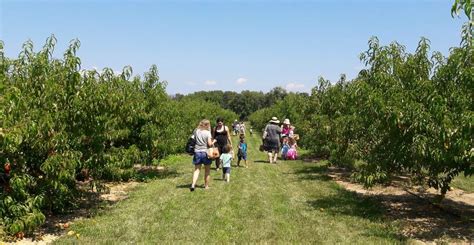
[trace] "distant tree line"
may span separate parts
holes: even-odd
[[[234,91],[222,91],[218,90],[210,91],[199,91],[187,95],[177,94],[172,97],[176,100],[191,99],[203,100],[220,105],[222,108],[230,110],[234,112],[238,115],[240,120],[246,120],[250,114],[260,109],[269,107],[284,99],[288,94],[296,94],[288,91],[281,87],[276,87],[266,93],[259,91],[253,91],[245,90],[239,93]],[[305,96],[310,96],[306,93],[295,93]]]

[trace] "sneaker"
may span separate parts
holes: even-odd
[[[196,189],[194,187],[190,187],[190,191],[192,192]]]

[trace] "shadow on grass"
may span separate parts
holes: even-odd
[[[256,161],[252,161],[255,163],[268,163],[268,160],[254,160]]]
[[[381,202],[388,210],[387,215],[390,219],[399,221],[404,224],[404,233],[413,238],[430,241],[442,240],[447,238],[474,242],[474,222],[468,218],[473,218],[473,206],[460,202],[453,201],[447,199],[443,200],[443,207],[448,207],[456,206],[456,209],[465,211],[461,215],[452,213],[451,210],[447,213],[447,209],[432,204],[428,201],[407,193],[402,195],[384,194],[386,195],[377,195]]]
[[[333,179],[329,176],[327,174],[328,167],[325,165],[313,165],[311,166],[306,166],[296,170],[296,171],[293,173],[297,175],[299,179],[304,180],[310,180],[329,181]]]
[[[348,216],[356,217],[368,220],[377,223],[390,223],[385,214],[386,213],[385,209],[381,207],[381,203],[377,198],[373,197],[364,196],[360,194],[342,189],[338,189],[335,194],[327,196],[323,196],[307,202],[307,204],[316,210],[329,214],[335,217]],[[368,228],[364,234],[368,237],[378,237],[386,239],[393,239],[401,241],[406,241],[406,238],[401,235],[397,230],[388,226],[382,226],[385,228]]]
[[[189,184],[181,184],[176,186],[177,189],[190,189],[191,185],[191,183],[187,183]],[[198,189],[203,189],[205,188],[204,184],[199,184],[201,185],[196,185],[195,188]],[[222,179],[221,180],[222,182]]]
[[[316,155],[314,153],[306,152],[305,152],[299,155],[299,159],[300,159],[304,162],[315,162],[326,161],[328,157]]]
[[[62,228],[64,224],[68,224],[76,220],[86,218],[92,218],[100,214],[105,212],[111,208],[117,203],[128,198],[128,193],[136,186],[137,182],[121,182],[124,187],[122,190],[118,190],[118,192],[111,192],[111,188],[107,186],[107,182],[98,182],[94,184],[94,189],[92,189],[92,182],[78,182],[78,192],[79,196],[75,199],[74,205],[70,207],[62,212],[55,212],[45,211],[46,221],[37,231],[35,231],[31,237],[34,241],[41,241],[44,234],[52,234],[56,236],[60,236],[64,234],[66,228]]]
[[[155,169],[151,168],[149,169],[145,169],[137,170],[136,176],[135,178],[139,181],[146,181],[156,179],[161,179],[174,178],[178,177],[183,174],[182,173],[178,173],[176,169]]]
[[[331,214],[340,214],[360,217],[371,220],[379,220],[383,217],[383,213],[380,207],[380,201],[379,201],[372,197],[363,196],[354,192],[343,189],[336,189],[337,193],[333,195],[325,196],[308,202],[309,205],[316,209],[321,209]],[[330,181],[333,179],[328,174],[328,165],[307,165],[295,170],[292,174],[295,174],[301,180],[311,180]]]
[[[384,214],[383,210],[380,207],[380,202],[375,199],[376,198],[363,196],[359,194],[342,189],[338,189],[336,194],[316,199],[308,202],[310,206],[316,209],[323,210],[328,213],[334,215],[345,215],[354,216],[366,219],[373,221],[379,221],[383,218]]]
[[[187,184],[185,184],[177,185],[176,188],[181,189],[189,189],[191,187],[191,183]]]
[[[314,209],[336,216],[344,215],[362,218],[375,222],[382,222],[387,223],[393,220],[400,224],[399,228],[406,237],[427,241],[438,241],[453,240],[466,242],[474,240],[474,223],[472,219],[474,216],[474,207],[466,203],[445,199],[441,203],[442,205],[449,208],[450,212],[445,208],[441,208],[431,204],[428,200],[436,200],[436,195],[425,195],[423,199],[407,193],[403,194],[395,193],[379,193],[368,196],[341,188],[336,188],[336,193],[328,196],[322,196],[306,202]],[[301,167],[294,172],[300,180],[313,180],[328,181],[334,179],[327,175],[333,175],[337,176],[347,174],[346,171],[338,172],[331,167],[323,165],[313,165]],[[370,229],[366,235],[392,238],[400,240],[400,236],[389,230],[381,229],[376,230]],[[452,210],[459,210],[454,215]],[[347,179],[346,175],[343,179]]]

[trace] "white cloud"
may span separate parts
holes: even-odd
[[[286,90],[291,91],[295,91],[303,89],[305,86],[304,84],[298,83],[289,83],[285,86]]]
[[[247,82],[249,80],[246,78],[240,77],[242,78],[238,78],[236,81],[236,83],[241,85]]]
[[[205,85],[209,86],[213,86],[217,84],[217,82],[213,80],[207,80],[203,83],[205,83]]]

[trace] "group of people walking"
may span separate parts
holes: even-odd
[[[217,118],[215,127],[211,130],[211,123],[208,119],[201,120],[198,126],[194,131],[192,137],[194,140],[193,161],[194,169],[192,182],[190,190],[194,191],[202,167],[204,164],[204,171],[205,189],[209,188],[210,174],[210,168],[213,160],[215,163],[217,172],[222,166],[222,177],[226,182],[230,182],[231,163],[234,157],[234,149],[231,138],[231,133],[225,124],[223,118]],[[285,119],[282,126],[279,125],[280,121],[274,116],[266,126],[263,133],[263,147],[266,152],[267,150],[270,163],[277,163],[278,154],[281,149],[282,159],[296,159],[296,140],[294,136],[294,127],[290,125],[289,119]],[[247,144],[245,141],[245,124],[236,122],[232,126],[232,135],[239,135],[237,168],[242,160],[246,168],[248,167],[247,160]]]
[[[215,160],[216,168],[217,172],[222,166],[223,178],[226,182],[230,182],[230,177],[231,163],[234,157],[233,147],[229,129],[228,127],[224,125],[224,121],[221,117],[216,120],[216,127],[211,130],[210,120],[203,119],[193,133],[195,141],[193,161],[194,166],[193,179],[190,189],[193,192],[203,164],[205,168],[205,188],[209,188],[210,170],[212,161]],[[238,148],[238,160],[237,164],[238,168],[243,159],[246,168],[248,167],[247,162],[247,145],[245,141],[245,135],[241,132]]]
[[[236,120],[235,120],[233,124],[232,125],[233,131],[233,135],[245,135],[246,131],[246,126],[244,122],[240,122]],[[250,134],[253,134],[253,129],[251,126],[249,129]]]
[[[272,117],[268,124],[267,124],[265,128],[262,136],[263,140],[263,144],[262,146],[263,150],[267,152],[268,156],[269,163],[277,163],[278,155],[280,151],[282,159],[287,160],[295,160],[297,157],[297,146],[296,142],[298,138],[294,133],[295,127],[291,125],[289,119],[285,119],[280,127],[280,122],[277,117]]]

